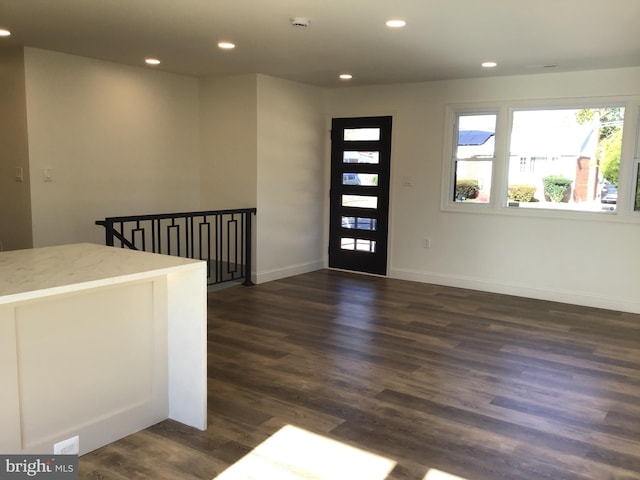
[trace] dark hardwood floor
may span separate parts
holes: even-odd
[[[284,425],[291,424],[384,456],[398,462],[389,479],[422,479],[431,467],[471,480],[583,480],[640,479],[640,316],[631,314],[325,270],[247,288],[238,286],[208,294],[209,333],[209,430],[203,433],[168,420],[80,458],[80,479],[212,479]]]

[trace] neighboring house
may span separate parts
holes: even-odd
[[[509,170],[509,185],[532,185],[536,187],[535,199],[544,202],[543,178],[550,175],[563,176],[572,180],[572,192],[571,199],[575,202],[595,201],[597,198],[599,177],[598,164],[596,158],[596,150],[598,146],[598,126],[591,124],[586,125],[570,125],[560,128],[553,125],[546,128],[537,127],[533,130],[529,128],[514,128],[511,134]]]

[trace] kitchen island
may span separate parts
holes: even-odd
[[[0,424],[0,453],[53,453],[53,444],[76,435],[80,436],[80,455],[168,418],[204,430],[207,424],[206,355],[206,262],[182,258],[90,244],[75,244],[6,252],[0,252]]]

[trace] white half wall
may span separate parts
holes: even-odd
[[[324,201],[328,197],[324,183],[324,126],[323,89],[258,74],[257,183],[257,212],[256,279],[258,283],[316,270],[322,268]]]
[[[400,85],[340,88],[327,91],[327,124],[332,117],[393,114],[392,162],[389,261],[389,276],[420,281],[640,313],[640,299],[637,292],[640,258],[640,216],[629,216],[622,221],[602,221],[589,216],[582,219],[571,219],[510,215],[443,212],[440,207],[442,185],[443,151],[445,139],[445,105],[458,103],[635,95],[640,94],[640,68],[462,80]],[[412,186],[403,186],[402,177],[412,177]],[[425,236],[431,239],[431,249],[422,248]],[[330,162],[328,150],[325,161]]]
[[[81,242],[104,243],[104,231],[93,223],[103,217],[198,210],[200,205],[199,123],[198,82],[193,78],[31,48],[25,48],[25,80],[31,178],[31,200],[34,247]],[[49,172],[51,181],[44,181],[45,171]]]

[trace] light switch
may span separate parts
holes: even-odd
[[[411,187],[413,184],[413,177],[411,176],[403,176],[402,179],[402,185],[407,187]]]
[[[24,182],[24,177],[23,168],[21,167],[16,167],[15,170],[15,182]]]
[[[45,168],[43,171],[43,180],[46,182],[52,182],[53,180],[53,173],[52,168]]]

